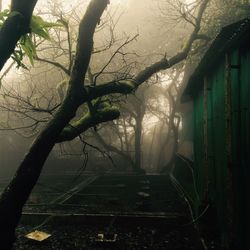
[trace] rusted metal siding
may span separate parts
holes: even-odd
[[[248,244],[247,236],[243,233],[248,231],[250,219],[249,220],[250,202],[249,192],[250,188],[250,82],[250,49],[239,50],[235,49],[217,63],[216,67],[211,71],[206,73],[207,79],[202,87],[193,95],[194,101],[194,142],[195,170],[196,182],[198,183],[200,199],[210,201],[216,205],[218,222],[221,232],[227,234],[228,230],[228,226],[232,225],[236,226],[241,235],[240,244],[244,245]],[[206,192],[206,187],[208,183],[208,192]]]

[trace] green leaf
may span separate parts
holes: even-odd
[[[6,18],[6,16],[7,18],[9,14],[9,10],[7,9],[6,9],[1,12],[0,13],[0,20],[4,21]]]
[[[49,28],[60,27],[63,25],[61,23],[57,23],[47,22],[43,20],[40,16],[34,16],[33,14],[31,22],[31,31],[35,34],[47,40],[50,40],[50,38],[48,30]]]
[[[38,36],[47,40],[50,40],[49,29],[55,27],[59,27],[64,26],[60,23],[53,23],[44,21],[41,17],[37,16],[32,16],[31,23],[31,27],[30,27],[32,32],[31,34],[27,34],[21,37],[15,50],[13,54],[12,53],[12,58],[17,64],[17,68],[21,67],[25,69],[28,69],[26,65],[23,62],[24,55],[25,56],[27,56],[32,66],[34,65],[34,57],[36,57],[36,47],[32,40],[32,33]],[[6,10],[0,13],[0,27],[1,25],[1,20],[3,23],[7,16],[13,16],[21,14],[18,12],[13,12],[9,13],[9,12],[10,11]]]
[[[46,28],[60,27],[64,26],[62,24],[58,22],[58,21],[54,23],[55,22],[48,22],[44,20],[43,19],[42,17],[33,15],[32,18],[32,20],[36,23],[41,27]]]
[[[31,30],[32,32],[40,37],[41,37],[47,40],[50,40],[50,38],[47,28],[46,29],[43,25],[43,21],[44,22],[42,18],[37,16],[32,16],[31,25]]]
[[[48,28],[62,27],[63,25],[62,24],[58,22],[56,23],[48,22],[44,22],[43,25],[43,27]]]
[[[34,58],[36,55],[36,49],[32,41],[31,36],[32,35],[27,35],[23,36],[20,42],[22,50],[23,50],[26,56],[28,56],[30,62],[33,67],[34,63]]]
[[[28,70],[27,66],[23,63],[22,64],[23,56],[24,55],[21,49],[19,50],[20,49],[16,50],[15,50],[11,57],[17,64],[17,68],[21,68],[20,67]]]

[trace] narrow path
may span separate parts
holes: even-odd
[[[190,220],[187,207],[185,203],[180,197],[167,176],[153,175],[140,176],[118,175],[106,175],[100,177],[94,176],[86,178],[80,183],[63,195],[61,195],[51,201],[55,205],[61,205],[56,208],[56,212],[51,211],[47,213],[28,213],[24,214],[23,223],[21,229],[18,234],[18,239],[14,249],[47,249],[60,249],[64,250],[83,249],[87,250],[92,249],[100,250],[104,249],[135,250],[145,249],[156,250],[161,250],[165,249],[174,250],[197,250],[204,249],[196,232],[192,224],[189,224]],[[53,234],[47,241],[37,244],[28,240],[23,237],[26,233],[34,229],[34,224],[39,225],[38,229]],[[116,241],[112,243],[98,242],[96,240],[99,233],[106,235],[117,235]]]

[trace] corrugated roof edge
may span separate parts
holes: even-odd
[[[225,52],[244,42],[250,38],[250,17],[241,20],[224,27],[221,30],[212,43],[209,48],[204,55],[194,72],[191,76],[184,91],[182,95],[181,101],[185,103],[185,100],[189,100],[188,96],[191,96],[192,89],[198,84],[203,82],[202,78],[207,70],[211,68],[224,56]],[[214,56],[216,53],[216,57]]]

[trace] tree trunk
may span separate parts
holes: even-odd
[[[127,155],[124,151],[120,150],[117,148],[111,145],[106,143],[104,139],[103,139],[99,133],[94,131],[93,134],[97,141],[108,151],[113,152],[122,157],[125,161],[126,162],[133,168],[134,168],[134,163],[133,161],[128,154]]]
[[[167,69],[186,58],[193,42],[196,38],[200,27],[200,21],[208,0],[202,3],[198,12],[196,24],[197,24],[186,45],[182,51],[168,60],[165,57],[141,72],[135,78],[132,85],[125,84],[125,88],[122,84],[117,84],[117,80],[112,84],[101,85],[94,88],[90,88],[81,96],[82,100],[79,100],[79,92],[81,93],[86,72],[89,66],[89,62],[93,46],[93,36],[95,28],[100,19],[102,13],[108,4],[109,0],[92,0],[80,25],[75,61],[69,85],[69,90],[66,98],[56,115],[40,134],[31,147],[30,150],[19,167],[15,176],[3,193],[0,199],[0,223],[3,229],[0,238],[1,249],[7,250],[11,249],[14,240],[15,230],[21,216],[22,208],[29,196],[40,175],[43,165],[56,142],[61,132],[74,116],[77,109],[83,103],[96,97],[116,92],[120,88],[122,93],[131,92],[136,82],[135,88],[148,79],[155,73],[161,70]],[[12,11],[15,11],[14,15],[10,16],[0,29],[0,70],[14,50],[17,42],[23,34],[30,32],[29,23],[32,12],[37,0],[12,0]],[[142,115],[137,125],[135,138],[136,164],[136,169],[141,169],[141,151]],[[91,97],[90,92],[96,94]],[[73,90],[74,94],[69,91]]]
[[[175,118],[177,118],[178,119],[177,124],[175,124],[174,119],[174,117],[170,124],[171,129],[170,133],[170,135],[172,130],[173,136],[172,134],[174,142],[173,147],[173,151],[171,155],[171,157],[167,165],[160,170],[160,173],[164,173],[172,171],[173,167],[174,169],[176,155],[178,151],[178,147],[179,131],[178,133],[180,121],[180,117],[175,116]]]
[[[56,113],[54,117],[47,125],[34,142],[18,169],[14,177],[2,194],[0,200],[0,222],[2,230],[0,238],[1,249],[7,250],[11,249],[15,238],[15,229],[21,217],[22,209],[28,198],[40,175],[43,166],[49,154],[62,131],[75,115],[76,112],[79,106],[85,102],[87,97],[84,91],[84,80],[89,63],[93,47],[93,37],[96,26],[99,23],[101,15],[108,4],[108,0],[92,0],[89,5],[79,27],[79,32],[76,55],[74,65],[69,83],[69,88],[66,97],[57,113]],[[16,4],[16,9],[21,8],[25,8],[24,12],[28,10],[19,1],[12,1],[13,9]],[[33,2],[37,2],[34,0],[30,1]],[[2,28],[0,34],[2,34]],[[2,44],[0,43],[0,49]]]
[[[122,118],[124,133],[125,143],[126,149],[126,153],[129,157],[130,155],[130,146],[128,138],[128,134],[125,120],[126,119]]]
[[[160,172],[162,167],[164,163],[163,160],[166,153],[166,149],[169,143],[171,137],[171,133],[172,129],[168,123],[168,131],[166,137],[166,138],[162,144],[161,145],[159,154],[157,164],[156,166],[157,172]],[[162,125],[161,130],[162,132],[163,127]]]
[[[72,98],[67,98],[55,117],[42,132],[34,142],[18,169],[14,177],[2,194],[0,201],[0,223],[3,230],[0,236],[1,249],[7,250],[12,248],[12,245],[15,239],[15,229],[21,217],[22,209],[28,198],[40,175],[43,166],[58,137],[63,129],[74,116],[78,105]]]
[[[141,165],[141,156],[142,158],[141,151],[141,145],[142,127],[142,118],[144,117],[140,115],[142,114],[138,114],[138,117],[136,118],[135,133],[135,161],[134,170],[137,174],[138,173],[142,172]]]

